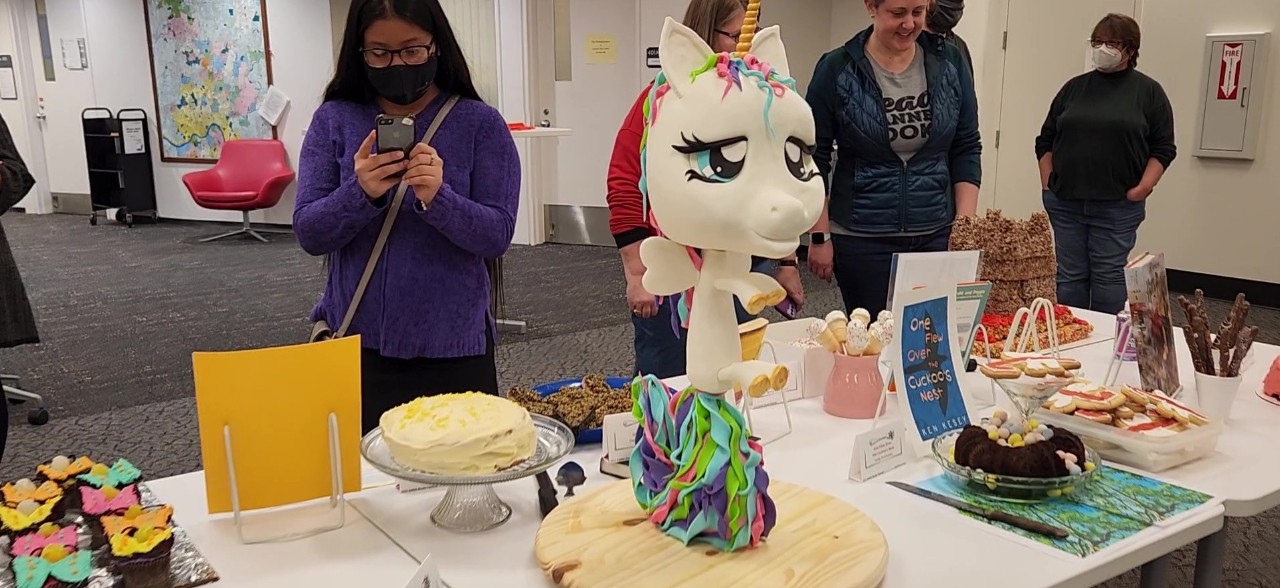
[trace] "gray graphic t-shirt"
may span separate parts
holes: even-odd
[[[925,71],[924,52],[917,48],[913,61],[902,73],[893,73],[883,68],[868,54],[884,99],[884,105],[888,120],[891,145],[894,151],[905,161],[919,151],[929,137],[932,125],[932,112]]]
[[[904,162],[908,160],[922,148],[929,136],[932,125],[931,101],[928,92],[923,50],[917,49],[913,62],[902,72],[895,74],[883,68],[868,54],[884,99],[884,106],[888,121],[891,146]],[[838,235],[863,236],[874,236],[843,225],[838,219],[832,219],[831,232]],[[933,232],[927,231],[923,233],[905,233],[900,236],[913,236]]]

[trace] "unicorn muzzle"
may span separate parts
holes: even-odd
[[[807,209],[799,199],[786,193],[772,192],[761,196],[746,215],[749,228],[761,237],[773,241],[790,241],[796,239],[813,225],[820,210],[813,212]]]

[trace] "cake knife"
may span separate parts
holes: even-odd
[[[891,481],[888,484],[901,490],[950,506],[959,510],[977,515],[990,520],[1002,522],[1027,531],[1048,536],[1053,538],[1064,539],[1071,535],[1068,531],[1000,510],[983,508],[969,503],[922,488],[901,482]]]

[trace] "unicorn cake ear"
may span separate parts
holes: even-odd
[[[762,30],[754,38],[750,53],[760,60],[766,63],[781,76],[790,78],[790,70],[786,52],[782,39],[779,26],[775,25]]]
[[[678,96],[683,96],[693,82],[691,73],[703,68],[714,51],[700,36],[671,17],[667,17],[662,32],[659,49],[660,62],[669,84]]]

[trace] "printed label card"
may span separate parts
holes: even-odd
[[[639,424],[632,413],[619,413],[606,416],[603,421],[602,430],[603,445],[605,453],[604,457],[611,463],[621,463],[629,461],[632,451],[636,444]]]
[[[907,463],[907,458],[902,431],[903,422],[895,419],[856,436],[850,471],[850,478],[860,482],[874,478]]]
[[[957,366],[963,356],[952,323],[956,294],[955,285],[942,287],[929,287],[899,292],[895,297],[893,312],[896,320],[894,337],[890,349],[894,362],[894,376],[898,386],[898,399],[908,437],[918,457],[930,454],[930,444],[934,438],[971,424],[965,400],[960,388]]]

